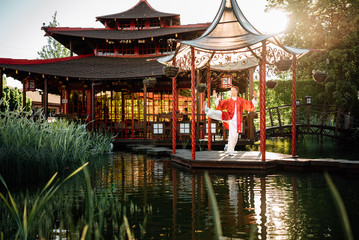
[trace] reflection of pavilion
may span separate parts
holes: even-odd
[[[250,24],[241,11],[235,0],[222,0],[219,10],[214,20],[201,37],[193,40],[187,40],[181,41],[174,54],[160,59],[160,61],[169,65],[173,65],[185,70],[191,71],[191,96],[192,102],[196,101],[194,92],[196,83],[196,69],[207,69],[207,96],[211,95],[211,71],[216,70],[242,71],[260,66],[260,133],[262,161],[265,161],[265,88],[267,64],[272,65],[280,65],[282,62],[290,60],[289,62],[293,67],[293,128],[293,155],[295,155],[295,142],[296,92],[296,75],[297,59],[309,50],[306,50],[289,47],[283,45],[278,37],[274,35],[265,35],[261,33]],[[192,120],[191,124],[192,132],[191,136],[192,142],[192,160],[195,160],[195,105],[192,105]],[[176,91],[176,78],[173,78],[173,90]],[[208,134],[208,147],[210,150],[211,139],[210,134]],[[249,96],[253,96],[253,89],[250,88]],[[209,129],[211,122],[209,118],[208,123]],[[175,145],[173,145],[173,151],[175,154]],[[208,97],[208,104],[210,104],[210,98]],[[173,108],[176,109],[175,100]],[[175,120],[172,125],[175,126]]]

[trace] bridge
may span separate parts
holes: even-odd
[[[351,115],[342,112],[333,106],[310,104],[301,104],[297,106],[296,128],[297,136],[305,134],[311,135],[326,136],[346,140],[351,140],[355,130],[354,127],[359,125],[359,121],[355,121]],[[292,131],[292,106],[286,105],[282,106],[274,107],[266,109],[266,137],[291,137]],[[259,129],[259,119],[257,118],[255,122],[256,129]],[[259,130],[256,133],[259,138]]]

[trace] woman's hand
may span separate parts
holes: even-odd
[[[213,97],[215,101],[217,98],[217,94],[216,90],[213,90]]]

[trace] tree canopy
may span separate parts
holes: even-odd
[[[38,55],[43,59],[58,58],[66,57],[70,56],[70,51],[60,43],[58,41],[51,37],[49,37],[47,41],[47,45],[46,45],[42,47],[41,51],[38,51]],[[54,15],[52,16],[52,20],[53,21],[49,22],[49,27],[59,27],[60,25],[58,21],[57,20],[57,11],[55,11]]]
[[[325,83],[318,83],[314,82],[310,84],[322,84],[322,86],[313,100],[318,103],[333,104],[345,112],[354,112],[358,105],[359,71],[359,0],[268,0],[268,8],[272,9],[276,8],[282,9],[289,14],[290,23],[287,32],[284,36],[284,40],[285,44],[302,48],[316,49],[317,51],[310,53],[301,59],[298,69],[298,81],[308,80],[312,78],[312,70],[326,70],[329,76]]]

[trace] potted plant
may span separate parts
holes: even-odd
[[[266,85],[268,89],[273,89],[277,86],[278,82],[274,80],[268,80],[267,82],[266,80]]]
[[[206,89],[207,85],[204,83],[201,83],[197,84],[196,88],[198,92],[203,93]]]
[[[155,86],[157,81],[155,77],[147,77],[143,80],[143,84],[147,87],[153,87]]]
[[[288,71],[290,68],[292,64],[292,60],[288,59],[281,59],[276,62],[275,62],[274,66],[275,65],[277,70],[280,71]]]
[[[167,65],[163,67],[163,71],[165,75],[165,76],[170,78],[175,77],[178,73],[179,72],[179,68],[177,67],[172,66],[168,65]]]
[[[320,83],[325,81],[328,77],[328,74],[326,72],[317,70],[313,70],[312,73],[313,78],[315,81]]]

